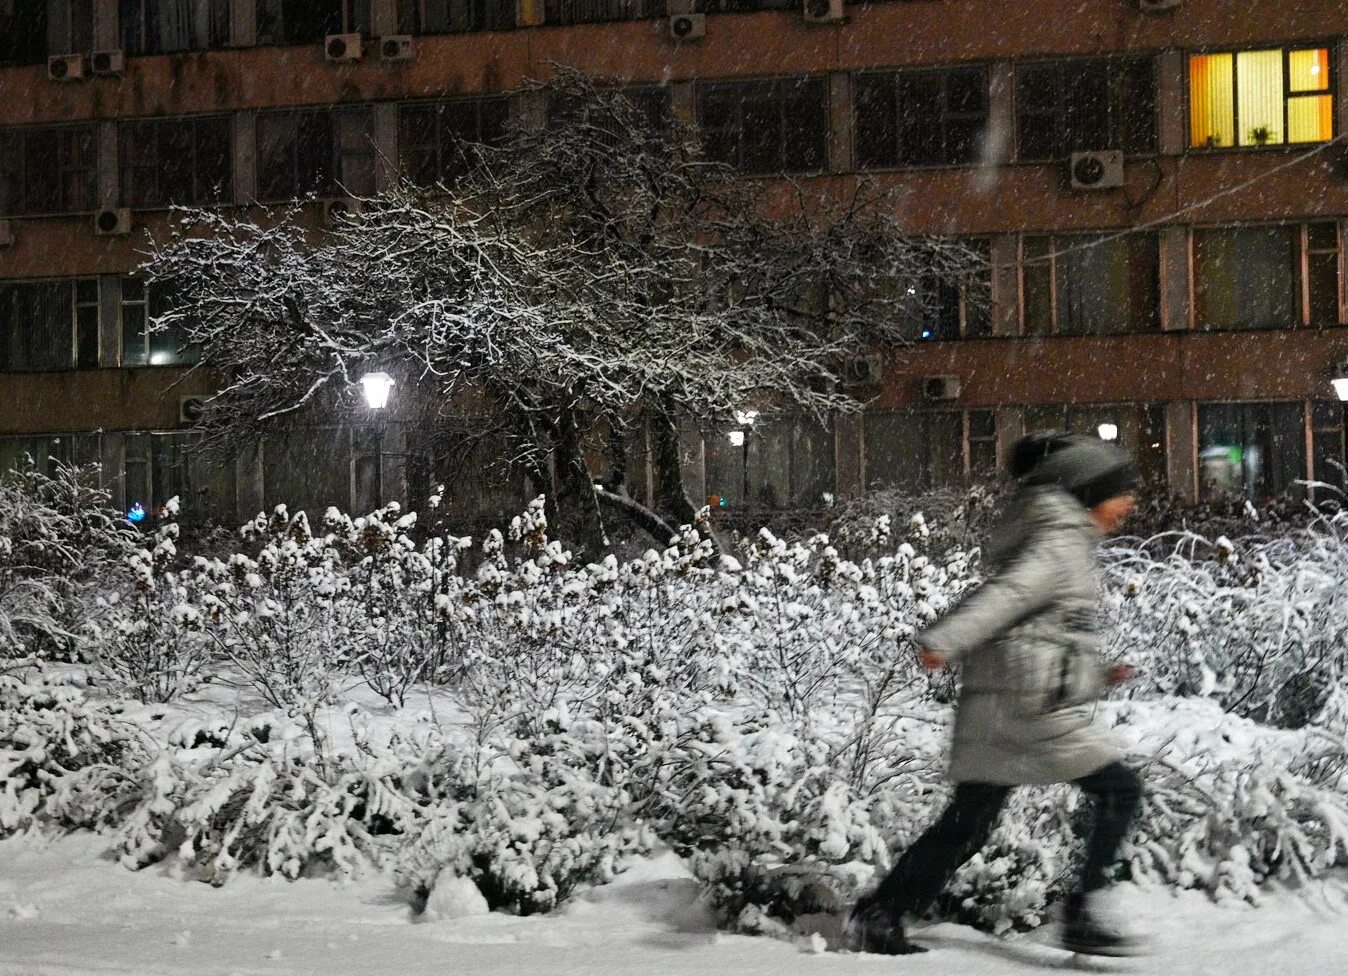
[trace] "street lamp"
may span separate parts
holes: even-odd
[[[741,429],[732,430],[728,433],[731,446],[741,448],[742,484],[742,506],[747,510],[749,502],[750,486],[748,459],[748,430],[752,428],[760,415],[759,411],[751,409],[735,411],[734,418]]]
[[[1336,395],[1339,400],[1344,402],[1348,402],[1348,362],[1343,362],[1336,365],[1330,381]]]
[[[390,375],[384,372],[376,372],[362,375],[359,380],[368,406],[375,410],[381,410],[387,406],[394,380]]]
[[[1117,441],[1119,434],[1118,425],[1111,423],[1101,423],[1097,429],[1097,433],[1100,439],[1109,442]]]

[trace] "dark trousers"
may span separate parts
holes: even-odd
[[[895,919],[924,912],[965,862],[983,848],[996,825],[1000,811],[1013,787],[995,784],[967,782],[958,784],[952,801],[940,817],[904,853],[875,891],[865,899],[865,905],[883,905]],[[1073,782],[1093,798],[1095,807],[1094,825],[1086,845],[1086,856],[1078,891],[1088,894],[1105,886],[1105,872],[1112,863],[1141,803],[1141,781],[1136,773],[1121,763],[1113,763]]]

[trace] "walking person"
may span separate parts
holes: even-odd
[[[1137,949],[1135,941],[1104,924],[1092,908],[1092,896],[1107,884],[1105,875],[1138,810],[1142,789],[1138,775],[1122,763],[1123,750],[1093,716],[1095,703],[1106,687],[1128,679],[1130,668],[1106,666],[1099,656],[1097,545],[1101,536],[1116,530],[1135,508],[1136,468],[1122,449],[1093,437],[1036,433],[1017,442],[1011,467],[1023,482],[1003,526],[983,552],[991,573],[983,585],[915,639],[921,664],[931,670],[959,665],[963,679],[956,709],[949,775],[956,785],[953,799],[940,818],[907,849],[883,881],[854,907],[849,924],[853,946],[859,951],[895,954],[923,951],[905,938],[903,916],[921,916],[961,866],[984,846],[1012,789],[1017,785],[1073,782],[1093,798],[1095,814],[1079,884],[1066,900],[1062,944],[1069,951],[1120,956]]]

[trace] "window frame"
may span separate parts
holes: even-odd
[[[70,288],[69,319],[69,330],[67,345],[68,356],[63,364],[54,366],[16,368],[0,366],[0,375],[51,373],[93,369],[100,368],[99,358],[102,326],[102,284],[98,275],[78,275],[74,276],[49,276],[0,280],[0,294],[6,287],[68,284]],[[81,337],[80,314],[81,309],[93,309],[93,362],[81,362]],[[80,287],[81,283],[94,285],[94,299],[80,299]]]
[[[0,219],[15,218],[34,218],[94,214],[98,208],[99,133],[97,124],[92,122],[67,123],[13,126],[0,128],[0,139],[18,137],[23,140],[19,148],[19,155],[23,169],[18,188],[25,199],[14,211],[7,211],[0,199]],[[30,209],[24,205],[30,184],[27,163],[27,139],[35,133],[58,133],[58,143],[56,167],[59,171],[58,181],[64,198],[65,177],[70,173],[85,172],[84,188],[90,206],[70,206],[63,200],[58,209]],[[91,154],[86,166],[74,167],[67,164],[65,156],[66,145],[64,134],[84,131],[92,146]]]
[[[1348,259],[1344,256],[1348,245],[1348,231],[1342,219],[1330,216],[1321,219],[1227,222],[1193,225],[1188,228],[1189,312],[1188,325],[1192,331],[1219,333],[1230,332],[1267,332],[1282,329],[1300,329],[1343,326],[1348,324]],[[1291,228],[1297,253],[1293,268],[1292,292],[1297,305],[1296,322],[1285,325],[1245,326],[1210,326],[1200,320],[1199,300],[1198,235],[1205,231],[1235,230],[1266,227]],[[1335,265],[1337,276],[1336,286],[1337,314],[1334,322],[1317,322],[1312,318],[1310,265],[1313,255],[1330,253],[1323,249],[1312,249],[1310,242],[1311,225],[1333,225],[1336,234],[1337,248]]]
[[[668,4],[662,0],[632,0],[633,12],[628,15],[599,13],[591,17],[562,16],[559,9],[582,8],[592,5],[596,8],[625,5],[622,0],[543,0],[539,26],[574,26],[586,24],[615,23],[661,18],[668,15]]]
[[[908,405],[864,410],[861,415],[860,432],[861,443],[860,480],[863,491],[888,490],[926,492],[973,485],[983,477],[974,470],[975,444],[992,444],[994,468],[989,480],[995,480],[1001,473],[999,406],[976,407]],[[927,466],[922,472],[922,485],[911,490],[900,484],[880,487],[871,477],[871,458],[869,422],[872,418],[906,416],[926,418],[935,415],[950,417],[958,415],[960,435],[960,486],[933,483],[929,457]],[[991,422],[992,435],[974,434],[974,414],[986,414]],[[923,427],[921,440],[929,449],[931,445],[930,431]]]
[[[1202,154],[1227,152],[1294,151],[1299,147],[1326,146],[1339,137],[1338,106],[1337,44],[1333,41],[1308,40],[1304,42],[1273,44],[1251,44],[1235,46],[1204,46],[1184,50],[1184,64],[1185,152]],[[1278,50],[1282,56],[1284,141],[1262,145],[1242,145],[1240,139],[1239,79],[1236,56],[1242,53]],[[1193,144],[1193,107],[1192,60],[1195,56],[1230,54],[1232,58],[1232,94],[1234,142],[1232,146],[1202,146]],[[1332,100],[1330,139],[1305,142],[1292,142],[1287,139],[1289,104],[1295,97],[1329,96]],[[1316,50],[1327,50],[1328,73],[1327,86],[1322,92],[1291,92],[1289,57],[1292,51]]]
[[[741,78],[697,80],[693,91],[694,119],[699,141],[706,147],[703,122],[704,99],[708,93],[720,89],[773,86],[777,109],[777,118],[783,138],[777,148],[779,157],[784,156],[787,141],[784,108],[785,97],[777,93],[789,85],[802,87],[819,83],[823,89],[823,152],[819,169],[796,169],[750,170],[743,168],[743,99],[738,100],[740,107],[736,119],[736,161],[727,164],[744,176],[752,178],[779,178],[783,176],[811,177],[829,174],[830,167],[831,120],[830,116],[828,74],[816,72],[803,72],[796,74],[779,74]],[[716,155],[704,149],[707,160],[721,162]]]
[[[429,30],[425,27],[426,19],[425,11],[428,0],[395,0],[395,11],[399,33],[430,37],[493,32],[518,29],[522,26],[519,19],[518,5],[497,0],[478,0],[479,9],[484,10],[490,6],[508,7],[510,11],[510,24],[485,23],[491,19],[483,15],[484,26],[475,26],[461,29],[439,30]]]
[[[36,11],[33,16],[40,19],[40,23],[30,23],[29,28],[32,32],[28,37],[34,42],[31,50],[20,48],[16,44],[14,50],[18,56],[11,58],[0,58],[0,68],[8,67],[45,64],[50,53],[47,0],[29,0],[32,10]],[[20,20],[22,14],[30,11],[21,11],[16,4],[13,13],[7,19]]]
[[[150,50],[149,31],[151,20],[149,7],[156,0],[118,0],[118,41],[126,55],[131,57],[154,56],[204,51],[225,50],[231,46],[231,35],[233,23],[233,4],[228,0],[216,0],[224,15],[223,35],[217,45],[196,46],[168,51]],[[139,44],[132,46],[126,44],[126,31],[128,26],[121,9],[124,4],[135,4],[140,8],[139,21]]]
[[[490,146],[492,142],[483,140],[483,109],[489,103],[497,104],[504,108],[504,118],[502,124],[502,136],[508,134],[515,108],[509,94],[494,95],[472,95],[404,100],[395,103],[397,118],[397,163],[399,173],[404,177],[412,179],[405,161],[409,148],[404,145],[404,111],[411,109],[436,109],[446,106],[473,105],[474,117],[477,140],[466,145],[477,145]],[[449,182],[449,174],[445,166],[442,131],[444,113],[438,110],[435,114],[434,139],[431,145],[436,155],[436,179],[424,188],[431,188]],[[423,145],[418,151],[427,151]]]
[[[1060,338],[1081,337],[1104,338],[1131,335],[1148,335],[1163,332],[1163,319],[1161,307],[1163,271],[1162,267],[1160,234],[1154,229],[1139,230],[1115,228],[1102,230],[1036,231],[1022,231],[1017,235],[1016,248],[1017,292],[1017,335],[1028,338]],[[1117,234],[1118,242],[1126,242],[1127,238],[1136,235],[1148,236],[1152,239],[1155,264],[1155,299],[1152,323],[1145,329],[1128,328],[1112,332],[1064,331],[1060,327],[1060,311],[1058,272],[1059,239],[1078,237],[1110,237]],[[1049,330],[1045,332],[1031,332],[1028,327],[1026,270],[1028,260],[1040,260],[1036,257],[1026,258],[1026,242],[1031,239],[1048,239]]]
[[[341,29],[332,33],[360,33],[365,38],[373,37],[373,4],[378,0],[333,0],[340,8]],[[278,5],[278,25],[279,29],[275,35],[263,33],[261,29],[262,20],[261,7],[272,0],[253,0],[254,14],[256,27],[255,42],[256,46],[300,46],[323,43],[326,36],[300,40],[291,40],[286,35],[287,26],[285,21],[283,4],[285,0],[274,0]],[[365,2],[365,13],[368,23],[364,26],[360,25],[355,4]]]
[[[1262,398],[1243,400],[1222,398],[1195,401],[1193,413],[1193,443],[1195,467],[1196,495],[1199,501],[1208,501],[1214,497],[1206,488],[1202,465],[1203,439],[1203,409],[1209,407],[1232,406],[1244,409],[1262,406],[1274,407],[1295,405],[1300,408],[1301,438],[1301,471],[1291,484],[1272,497],[1294,495],[1298,491],[1305,491],[1305,485],[1298,489],[1297,482],[1308,482],[1313,480],[1313,444],[1314,404],[1320,401],[1297,398],[1288,399]]]
[[[260,203],[284,203],[311,198],[329,199],[375,192],[374,175],[370,189],[353,191],[344,186],[345,164],[348,155],[342,144],[344,116],[365,115],[364,134],[369,147],[358,154],[350,154],[369,158],[372,167],[378,164],[378,149],[374,142],[374,114],[375,102],[361,102],[287,107],[260,111],[254,115],[255,177],[255,198]],[[303,189],[296,187],[299,196],[275,196],[263,194],[262,128],[265,120],[280,117],[321,116],[328,116],[331,149],[330,170],[328,185],[318,188]],[[297,184],[300,171],[298,160],[298,140],[292,140],[289,164],[292,181]]]
[[[1127,159],[1146,159],[1158,155],[1160,146],[1160,131],[1159,91],[1156,52],[1129,52],[1081,56],[1028,58],[1014,62],[1013,105],[1015,152],[1015,162],[1031,164],[1050,164],[1068,160],[1072,151],[1123,151]],[[1061,71],[1072,65],[1096,65],[1107,65],[1107,86],[1109,90],[1110,141],[1116,145],[1090,147],[1085,150],[1070,150],[1047,157],[1024,155],[1021,143],[1021,76],[1023,70],[1052,66]],[[1150,70],[1151,90],[1149,149],[1138,151],[1122,149],[1120,136],[1122,121],[1113,117],[1118,108],[1117,101],[1120,96],[1117,86],[1122,74],[1109,70],[1123,62],[1145,63]],[[1064,123],[1064,102],[1061,97],[1053,112],[1054,123],[1060,130]],[[1050,113],[1036,112],[1038,116],[1045,117]]]
[[[210,206],[233,203],[235,196],[235,147],[234,116],[230,114],[204,113],[176,116],[121,119],[117,124],[118,170],[118,187],[123,201],[138,212],[170,209],[175,206]],[[129,163],[126,138],[129,130],[135,127],[173,125],[187,123],[193,126],[193,156],[192,171],[193,193],[190,199],[179,202],[132,203],[127,173],[129,169],[140,168]],[[197,124],[212,121],[222,122],[227,146],[225,157],[227,178],[218,199],[200,195],[197,186],[201,181],[197,136]],[[156,153],[156,170],[161,172]],[[162,185],[162,181],[156,180],[156,188]]]
[[[887,172],[915,169],[926,170],[965,169],[982,165],[978,158],[957,162],[941,162],[935,163],[905,162],[862,164],[858,152],[859,136],[863,123],[858,110],[857,80],[868,77],[887,78],[895,90],[896,112],[894,146],[897,157],[900,137],[899,131],[897,86],[904,75],[939,74],[946,76],[958,72],[981,72],[984,79],[983,135],[985,140],[992,116],[992,97],[993,67],[990,61],[973,61],[950,64],[939,64],[883,69],[866,69],[852,73],[849,112],[852,140],[852,170],[858,172]],[[943,105],[941,117],[943,143],[947,135],[947,125],[949,117],[973,117],[975,113],[950,113],[946,108],[948,101],[948,78],[943,78],[942,93]]]

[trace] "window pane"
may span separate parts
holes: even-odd
[[[1288,100],[1288,141],[1294,143],[1328,141],[1333,138],[1333,98],[1331,95],[1299,96]]]
[[[1065,333],[1104,334],[1144,330],[1156,325],[1159,306],[1158,250],[1154,234],[1139,234],[1122,237],[1104,236],[1063,237],[1054,240],[1059,252],[1056,261],[1057,331]]]
[[[1110,94],[1107,62],[1097,61],[1075,65],[1065,73],[1066,137],[1066,151],[1089,151],[1113,148],[1115,143],[1110,134]]]
[[[1052,247],[1051,237],[1025,237],[1023,243],[1022,280],[1024,311],[1024,332],[1029,335],[1047,335],[1052,329],[1052,268],[1050,254]]]
[[[1328,48],[1293,50],[1288,53],[1288,66],[1289,88],[1290,92],[1305,92],[1328,91],[1330,78]]]
[[[1233,328],[1290,327],[1297,323],[1299,303],[1296,299],[1297,246],[1293,228],[1276,226],[1200,230],[1195,232],[1194,277],[1197,321],[1200,327]]]
[[[926,467],[927,442],[921,414],[911,411],[867,412],[864,418],[864,451],[866,488],[871,489],[897,488],[906,491],[915,492],[927,488]]]
[[[1115,64],[1116,97],[1115,128],[1113,148],[1118,148],[1128,153],[1145,153],[1154,151],[1156,146],[1156,102],[1154,73],[1151,59],[1123,59]]]
[[[269,510],[278,504],[286,504],[292,513],[302,509],[308,514],[312,524],[317,525],[330,505],[346,512],[351,506],[351,455],[349,430],[343,428],[304,428],[268,435],[264,443],[263,472],[265,505]]]
[[[1235,145],[1234,59],[1231,54],[1192,55],[1190,62],[1191,144],[1196,147],[1205,148],[1229,147]]]
[[[737,510],[744,507],[744,489],[745,461],[747,453],[747,439],[742,443],[734,443],[741,436],[747,437],[746,431],[740,430],[737,435],[730,431],[719,431],[709,435],[705,442],[706,490],[712,506]]]
[[[861,75],[854,80],[854,100],[855,130],[857,165],[862,168],[895,165],[897,161],[897,112],[893,77],[889,75]]]
[[[1237,100],[1237,115],[1240,126],[1239,144],[1243,146],[1280,144],[1285,141],[1284,124],[1284,76],[1283,52],[1278,50],[1240,52],[1236,54]]]
[[[1292,487],[1294,482],[1305,477],[1305,440],[1302,405],[1298,403],[1202,404],[1199,408],[1199,442],[1201,483],[1205,495],[1233,495],[1264,503]]]

